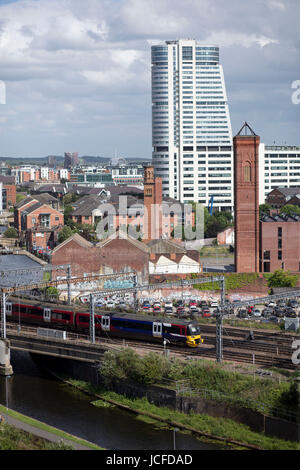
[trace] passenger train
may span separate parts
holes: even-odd
[[[200,332],[200,327],[196,321],[192,321],[177,319],[172,319],[147,315],[141,315],[118,312],[105,312],[95,308],[95,314],[94,318],[95,326],[95,334],[110,337],[118,337],[132,339],[160,342],[166,339],[169,343],[191,347],[198,347],[203,341]],[[19,321],[33,325],[49,327],[81,333],[89,333],[90,323],[90,314],[89,309],[84,306],[59,305],[47,302],[36,301],[38,300],[15,298],[11,297],[10,301],[6,302],[6,316],[8,320]]]

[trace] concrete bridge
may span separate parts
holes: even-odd
[[[64,359],[70,359],[93,364],[99,363],[103,355],[111,346],[105,345],[104,341],[99,339],[99,342],[92,343],[84,337],[70,333],[59,331],[61,337],[54,337],[56,330],[52,330],[52,336],[48,336],[44,333],[51,330],[44,329],[24,328],[20,331],[16,328],[7,329],[7,339],[0,341],[0,375],[12,375],[13,371],[10,362],[10,350],[16,350]]]

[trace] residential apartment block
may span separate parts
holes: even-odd
[[[259,185],[260,189],[259,198],[260,205],[264,203],[269,193],[276,188],[294,188],[300,186],[300,146],[287,146],[289,145],[280,146],[276,145],[270,146],[261,143],[259,149]]]
[[[22,243],[26,244],[27,249],[30,251],[37,249],[45,250],[48,248],[53,248],[56,244],[58,236],[58,233],[64,225],[64,215],[60,211],[56,209],[58,202],[55,198],[50,195],[43,194],[41,195],[29,196],[15,206],[14,217],[14,225],[20,236]]]

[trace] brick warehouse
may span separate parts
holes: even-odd
[[[101,242],[95,245],[77,234],[75,234],[59,245],[53,251],[51,257],[51,265],[71,264],[72,276],[82,276],[86,273],[97,273],[104,274],[111,273],[137,271],[138,283],[143,284],[148,283],[149,279],[149,255],[147,246],[143,243],[130,238],[125,238],[121,231],[116,237],[112,236]]]

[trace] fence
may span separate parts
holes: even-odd
[[[300,415],[299,412],[293,411],[285,407],[275,406],[258,401],[246,398],[241,398],[237,396],[228,395],[218,391],[201,388],[197,389],[192,387],[189,382],[190,381],[179,381],[175,382],[176,392],[178,396],[190,397],[221,402],[236,406],[253,410],[269,416],[279,417],[294,422],[299,422]]]

